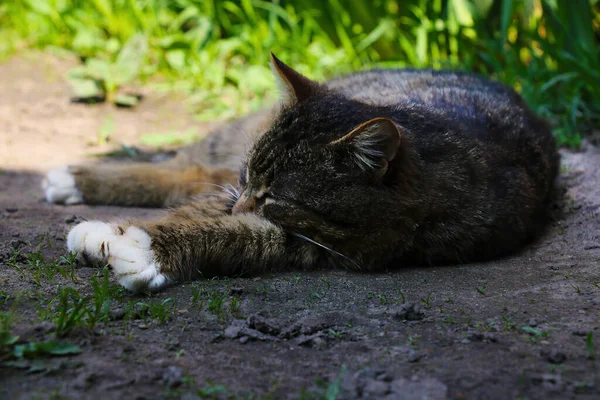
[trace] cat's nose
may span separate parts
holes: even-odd
[[[253,213],[256,208],[256,201],[255,197],[251,196],[252,197],[247,197],[246,193],[243,193],[234,205],[232,209],[232,214],[245,213]]]

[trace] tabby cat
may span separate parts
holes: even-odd
[[[178,206],[155,221],[82,222],[69,232],[68,249],[77,252],[86,260],[110,265],[120,283],[131,291],[156,290],[172,282],[215,276],[235,276],[279,269],[333,267],[367,271],[419,264],[458,263],[495,258],[515,251],[537,236],[544,225],[553,183],[558,172],[559,156],[548,124],[533,114],[518,94],[504,86],[467,73],[424,70],[376,70],[357,73],[321,84],[313,82],[272,56],[271,65],[282,93],[282,105],[231,124],[165,163],[67,167],[49,172],[44,183],[48,202],[155,206]],[[214,195],[216,185],[225,189]],[[250,138],[250,150],[243,150]]]

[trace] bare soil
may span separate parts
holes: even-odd
[[[283,273],[246,279],[225,279],[187,283],[150,296],[132,296],[111,283],[110,311],[98,323],[78,326],[63,337],[56,338],[58,301],[51,302],[65,286],[75,287],[81,295],[93,295],[91,280],[103,273],[91,267],[77,268],[73,278],[41,274],[27,255],[39,251],[46,261],[56,261],[65,254],[65,235],[77,220],[153,215],[161,211],[146,209],[52,205],[44,202],[39,182],[49,168],[93,158],[120,143],[135,145],[141,134],[198,126],[178,100],[148,91],[141,106],[130,111],[106,105],[89,106],[69,103],[69,90],[62,78],[72,62],[35,54],[10,60],[0,67],[0,311],[13,313],[13,333],[20,336],[19,342],[57,340],[81,346],[79,355],[13,360],[0,355],[0,398],[124,398],[147,399],[178,398],[241,398],[536,399],[600,399],[600,168],[600,151],[590,146],[582,153],[563,151],[563,166],[559,184],[565,191],[560,213],[549,225],[547,234],[517,255],[493,262],[442,267],[406,268],[379,274],[361,274],[337,271]],[[108,146],[89,146],[110,114],[116,127]],[[149,313],[140,303],[151,305]]]

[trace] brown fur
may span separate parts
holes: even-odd
[[[180,204],[193,197],[203,193],[215,193],[215,185],[231,184],[237,182],[238,172],[224,168],[217,168],[201,165],[192,165],[180,164],[177,159],[158,165],[144,163],[117,165],[84,166],[70,167],[75,177],[77,187],[82,192],[84,201],[88,204],[106,204],[130,206],[159,207],[166,207]]]

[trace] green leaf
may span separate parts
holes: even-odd
[[[460,25],[465,26],[473,26],[473,14],[471,9],[472,5],[465,0],[452,0],[453,9],[457,20]]]
[[[185,51],[178,49],[172,50],[166,52],[165,56],[168,63],[169,63],[170,67],[176,70],[180,70],[184,68],[186,64]]]
[[[529,326],[525,326],[521,328],[524,331],[530,334],[537,336],[541,336],[542,334],[542,332],[537,329],[533,328]]]
[[[117,86],[127,83],[134,79],[137,76],[145,58],[148,48],[148,43],[145,35],[140,33],[132,36],[123,46],[120,51],[115,62],[115,76],[112,77]]]
[[[98,145],[103,145],[107,143],[111,134],[115,131],[114,119],[112,115],[107,117],[97,134],[97,139]]]
[[[114,103],[119,106],[126,107],[132,107],[136,106],[139,102],[139,98],[135,96],[126,94],[121,94],[121,93],[116,95],[114,99]]]
[[[107,61],[94,58],[86,60],[86,67],[85,71],[88,77],[100,81],[107,81],[112,79],[112,71],[111,66]]]
[[[50,341],[48,342],[31,342],[21,345],[16,345],[13,349],[13,356],[18,359],[25,358],[33,358],[48,355],[62,355],[77,354],[81,353],[81,349],[77,346],[67,343],[63,343]]]
[[[174,132],[147,134],[143,135],[140,139],[140,143],[147,146],[158,147],[172,145],[182,145],[189,144],[193,142],[197,139],[196,132],[193,128],[185,132],[181,133]]]
[[[55,355],[68,355],[79,354],[82,352],[81,348],[75,345],[69,343],[59,342],[58,343],[52,342],[46,342],[44,347],[48,354]]]
[[[10,333],[11,332],[1,332],[0,335],[0,346],[9,346],[14,344],[18,341],[19,337],[20,336],[15,336]]]
[[[104,95],[103,94],[102,91],[96,82],[96,81],[89,79],[68,79],[68,82],[76,96],[82,98],[90,98]]]

